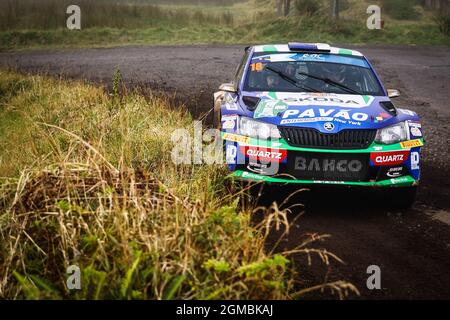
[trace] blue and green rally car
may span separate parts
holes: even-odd
[[[234,176],[244,180],[305,185],[319,184],[377,187],[387,188],[395,187],[396,195],[408,206],[413,202],[420,177],[420,152],[424,142],[419,116],[413,111],[396,107],[389,99],[399,96],[399,91],[386,89],[368,60],[358,51],[332,47],[326,44],[289,43],[282,45],[260,45],[247,48],[232,83],[223,84],[215,94],[214,121],[215,127],[221,130],[226,161]]]

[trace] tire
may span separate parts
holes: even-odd
[[[216,102],[215,103],[214,109],[212,113],[213,117],[213,128],[216,129],[220,130],[221,128],[221,114],[220,103]]]
[[[416,199],[417,191],[418,187],[407,187],[403,188],[393,188],[384,192],[386,192],[385,196],[390,206],[397,209],[409,209],[414,203]]]
[[[205,126],[208,128],[215,128],[214,112],[212,110],[207,116],[205,119]]]

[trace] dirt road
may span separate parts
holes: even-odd
[[[332,263],[328,268],[322,267],[318,260],[313,259],[314,271],[304,276],[312,283],[323,280],[323,275],[328,272],[328,280],[346,279],[351,281],[360,289],[362,299],[450,299],[450,169],[447,164],[450,160],[450,51],[448,47],[362,46],[354,48],[367,55],[388,87],[401,89],[403,96],[395,100],[396,105],[416,110],[422,117],[426,141],[422,164],[423,170],[422,186],[416,205],[407,212],[396,211],[382,206],[376,194],[358,191],[313,191],[300,195],[298,200],[306,204],[305,213],[295,223],[287,239],[281,243],[283,247],[294,247],[306,232],[331,234],[332,238],[321,245],[344,259],[345,264]],[[116,67],[120,69],[128,86],[140,86],[176,94],[178,99],[186,104],[195,116],[199,116],[212,106],[212,93],[221,83],[230,80],[243,51],[243,46],[163,46],[159,47],[131,47],[100,49],[86,49],[50,52],[0,53],[0,66],[14,68],[24,72],[45,73],[55,76],[81,79],[109,85]],[[382,273],[382,290],[367,290],[366,285],[366,270],[369,265],[379,265]],[[272,235],[268,248],[275,243],[276,235]],[[303,264],[304,260],[299,258],[298,263]]]

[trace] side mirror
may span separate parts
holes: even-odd
[[[233,93],[237,93],[237,92],[233,83],[225,83],[223,84],[219,87],[220,92],[221,91],[223,91]]]
[[[399,90],[393,89],[389,89],[387,90],[388,92],[388,97],[391,98],[395,98],[400,96],[401,95]]]

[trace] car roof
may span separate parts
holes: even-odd
[[[274,44],[258,45],[254,46],[254,53],[272,53],[281,52],[285,53],[294,52],[318,52],[335,54],[344,55],[348,55],[361,57],[364,55],[358,51],[350,49],[343,48],[333,47],[328,44],[322,43],[297,43],[297,45],[311,47],[307,50],[291,50],[291,44]]]

